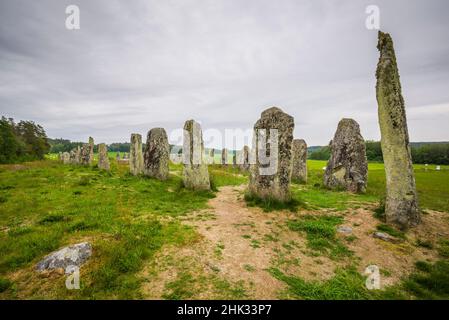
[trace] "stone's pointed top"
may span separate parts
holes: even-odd
[[[378,34],[378,43],[377,48],[380,50],[385,47],[393,44],[392,38],[391,38],[390,34],[379,31]]]
[[[295,139],[294,138],[293,143],[300,145],[307,145],[304,139]]]
[[[268,117],[274,114],[282,114],[283,116],[287,116],[292,118],[294,117],[292,117],[286,113],[281,109],[273,106],[265,110],[261,113],[261,117],[264,118],[264,117]]]
[[[196,126],[199,127],[200,125],[199,123],[192,119],[188,120],[187,120],[184,125],[184,130],[190,130],[194,127]]]
[[[338,125],[340,127],[355,127],[359,128],[359,124],[353,119],[349,118],[344,118],[342,119],[341,119]]]

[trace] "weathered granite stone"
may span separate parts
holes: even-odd
[[[143,173],[144,164],[142,146],[142,136],[139,134],[131,134],[130,155],[129,163],[130,167],[130,172],[134,175],[138,175]]]
[[[62,158],[63,164],[70,164],[70,154],[68,152],[64,152],[62,155]]]
[[[90,156],[90,148],[89,144],[85,144],[81,147],[80,154],[80,164],[83,165],[88,165],[91,163]]]
[[[250,168],[250,159],[249,161],[250,152],[249,147],[245,145],[241,151],[239,153],[239,159],[238,160],[241,170],[246,171],[248,171]]]
[[[351,234],[352,232],[352,228],[348,226],[340,226],[337,228],[337,232],[344,234]]]
[[[63,152],[59,152],[58,155],[58,159],[59,161],[63,161]]]
[[[186,121],[184,126],[183,151],[183,161],[184,165],[183,174],[183,182],[185,187],[194,190],[210,190],[210,182],[207,164],[205,162],[203,158],[204,156],[204,147],[201,126],[193,120]]]
[[[228,163],[228,149],[224,148],[222,149],[221,160],[221,164],[223,165],[227,165]]]
[[[386,233],[380,232],[375,232],[374,234],[373,232],[373,237],[381,240],[393,243],[397,243],[402,241],[401,240],[390,235]]]
[[[210,151],[209,157],[210,161],[210,164],[215,164],[215,150],[213,147]]]
[[[274,199],[282,202],[291,200],[290,186],[291,176],[291,149],[293,138],[294,121],[293,117],[285,113],[279,108],[273,107],[262,112],[261,117],[256,123],[254,127],[253,142],[254,165],[251,165],[251,172],[249,184],[249,193],[254,196],[264,199]]]
[[[169,175],[169,147],[168,138],[165,129],[161,128],[153,128],[148,132],[147,139],[144,156],[144,174],[148,176],[156,178],[160,180],[166,180]]]
[[[64,269],[66,274],[72,273],[75,267],[80,267],[84,263],[85,263],[92,253],[92,248],[91,244],[87,242],[83,242],[63,248],[46,256],[45,258],[36,265],[36,270],[40,272],[47,270],[52,270],[62,268]]]
[[[324,185],[331,189],[343,189],[355,193],[362,193],[366,191],[368,168],[367,163],[365,143],[363,138],[360,132],[360,128],[357,122],[352,119],[342,119],[339,123],[334,138],[330,144],[331,155],[327,165],[324,177]]]
[[[110,169],[110,165],[108,155],[107,148],[106,144],[102,143],[98,145],[98,167],[99,169],[109,171]]]
[[[403,229],[415,226],[421,222],[420,211],[418,205],[418,199],[412,162],[404,100],[402,95],[398,69],[392,40],[389,34],[379,32],[378,47],[380,55],[376,73],[377,82],[376,89],[379,122],[381,134],[381,143],[386,175],[386,194],[385,213],[387,223],[392,223]]]
[[[294,139],[292,146],[292,179],[297,181],[301,183],[307,183],[307,146],[306,142],[302,139]]]
[[[89,137],[89,164],[90,166],[93,162],[94,158],[94,139],[91,137]]]

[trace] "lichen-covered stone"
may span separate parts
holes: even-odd
[[[307,183],[307,146],[306,142],[302,139],[294,139],[292,146],[292,179],[298,182],[303,183]]]
[[[240,169],[244,171],[248,171],[250,168],[250,162],[249,158],[250,152],[249,147],[245,145],[242,150],[238,153],[238,160],[237,160],[240,166]]]
[[[254,163],[251,167],[251,171],[249,185],[249,191],[251,195],[264,199],[273,199],[283,202],[291,200],[290,186],[291,178],[291,148],[293,139],[294,121],[293,117],[285,113],[279,108],[273,107],[262,112],[261,117],[256,123],[254,127],[253,141]]]
[[[165,129],[161,128],[153,128],[148,132],[147,139],[144,156],[144,174],[148,176],[156,178],[160,180],[166,180],[169,175],[169,147],[168,138]]]
[[[204,147],[201,126],[193,120],[186,121],[184,126],[183,151],[183,162],[184,166],[183,171],[183,183],[186,188],[196,190],[210,190],[210,180],[207,165],[204,160]]]
[[[109,171],[110,169],[110,165],[108,155],[107,148],[106,144],[102,143],[98,145],[98,167],[99,169]]]
[[[94,139],[91,137],[89,137],[89,164],[90,166],[93,162],[94,156]]]
[[[365,143],[360,131],[360,127],[356,121],[352,119],[342,119],[339,123],[334,137],[330,144],[331,155],[327,165],[324,177],[324,185],[331,189],[343,189],[355,193],[362,193],[366,191],[368,168],[367,163]]]
[[[215,164],[215,150],[213,147],[210,151],[209,156],[209,163],[211,164]]]
[[[392,223],[403,229],[418,225],[421,220],[411,155],[404,100],[402,95],[399,74],[392,40],[389,34],[379,32],[378,47],[380,55],[376,73],[377,82],[376,87],[376,93],[378,105],[378,113],[381,136],[381,143],[386,175],[386,195],[385,212],[387,223]]]
[[[223,165],[227,165],[228,163],[228,149],[224,148],[222,149],[221,160],[221,164]]]
[[[80,154],[80,164],[83,165],[89,165],[91,162],[90,158],[91,160],[90,148],[89,144],[85,144],[81,147]]]
[[[70,154],[68,152],[64,152],[62,155],[62,158],[63,164],[70,164]]]
[[[130,155],[129,162],[130,170],[131,174],[136,175],[142,174],[143,172],[144,164],[142,146],[142,136],[139,134],[131,134]]]
[[[48,270],[52,270],[61,268],[64,269],[66,274],[70,274],[74,271],[74,267],[79,267],[86,262],[88,258],[92,255],[92,248],[91,244],[87,242],[84,242],[65,247],[46,256],[45,258],[36,265],[36,271],[42,272]]]

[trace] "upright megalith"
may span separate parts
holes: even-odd
[[[144,173],[146,176],[153,177],[160,180],[166,180],[169,175],[169,157],[170,149],[167,135],[165,129],[161,128],[153,128],[148,132],[147,139],[144,156]]]
[[[143,173],[144,164],[142,146],[142,136],[139,134],[131,134],[130,145],[130,156],[129,160],[130,172],[133,175],[138,175]]]
[[[242,170],[247,171],[250,169],[250,152],[249,147],[245,145],[242,150],[241,155],[242,158],[240,163],[241,167]]]
[[[291,176],[291,148],[293,139],[294,121],[293,117],[285,113],[280,109],[276,107],[272,107],[262,112],[261,117],[254,126],[253,143],[254,163],[251,167],[251,171],[249,185],[249,195],[264,199],[271,199],[283,202],[291,200],[290,186]]]
[[[401,86],[392,38],[387,33],[379,32],[378,46],[377,47],[380,52],[380,57],[377,68],[376,75],[377,80],[376,89],[379,122],[381,134],[381,143],[386,175],[386,191],[385,214],[387,223],[392,223],[403,229],[418,225],[421,220],[411,155],[404,100],[401,91]]]
[[[183,182],[185,187],[194,190],[210,190],[210,182],[207,164],[204,162],[204,148],[201,125],[193,120],[186,121],[184,126],[183,149],[183,162],[184,166],[183,173]]]
[[[294,139],[292,145],[292,179],[298,182],[303,183],[307,183],[307,146],[306,142],[302,139]]]
[[[210,149],[209,158],[209,163],[211,164],[215,164],[215,149],[213,148]]]
[[[70,164],[70,153],[66,152],[65,152],[63,153],[62,154],[62,158],[63,164]]]
[[[89,164],[91,165],[93,163],[94,157],[94,139],[91,137],[89,137]]]
[[[85,144],[81,147],[80,154],[80,164],[83,165],[89,165],[91,162],[90,144]]]
[[[120,154],[120,152],[117,152],[116,155],[116,160],[119,161],[121,159]]]
[[[227,165],[228,163],[228,149],[224,148],[222,149],[221,160],[221,164],[223,165]]]
[[[365,143],[360,131],[359,125],[354,119],[343,119],[339,122],[338,127],[333,139],[330,143],[330,148],[331,154],[324,175],[324,184],[327,188],[334,189],[343,189],[355,193],[362,193],[366,191],[368,167],[367,163]]]
[[[110,165],[108,155],[107,148],[106,144],[102,143],[98,145],[98,167],[99,169],[109,171],[110,169]]]

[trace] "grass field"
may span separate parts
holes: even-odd
[[[216,196],[217,189],[224,186],[236,186],[247,183],[247,174],[231,167],[211,166],[210,171],[214,192],[193,192],[183,188],[181,180],[182,165],[170,165],[170,179],[164,182],[129,175],[127,167],[113,161],[110,173],[87,167],[63,165],[56,161],[53,154],[48,160],[22,164],[0,166],[0,298],[17,299],[88,299],[143,298],[141,289],[144,282],[141,272],[145,265],[151,264],[156,254],[167,247],[184,248],[198,242],[201,237],[195,227],[183,223],[183,217],[193,212],[207,209],[209,200]],[[362,288],[364,277],[350,268],[338,270],[334,278],[326,282],[308,282],[295,276],[285,274],[275,267],[269,269],[272,276],[286,283],[291,289],[291,298],[363,299],[411,297],[411,287],[416,298],[448,298],[447,276],[449,269],[445,258],[437,264],[421,264],[415,273],[399,286],[374,294]],[[324,190],[321,185],[325,161],[308,161],[309,179],[308,186],[294,184],[291,191],[299,204],[299,210],[340,212],[369,203],[375,205],[384,194],[385,177],[382,164],[370,164],[367,194],[359,195]],[[83,269],[81,290],[66,290],[63,277],[47,279],[36,274],[32,267],[45,255],[65,245],[87,240],[94,244],[94,255]],[[338,260],[349,254],[344,243],[335,240],[335,228],[342,222],[337,218],[311,220],[291,220],[284,227],[304,235],[310,249]],[[449,212],[449,167],[442,167],[441,171],[425,170],[424,166],[416,165],[415,172],[421,207],[428,209]],[[194,280],[188,276],[166,283],[163,298],[186,297],[175,293],[191,281],[211,281],[218,298],[245,298],[240,286],[217,274],[213,279]],[[427,285],[439,277],[445,277],[443,288],[436,292]],[[327,230],[318,237],[314,230]],[[254,267],[246,265],[248,273]],[[445,248],[442,244],[439,250],[444,253]],[[253,240],[254,247],[259,244]]]

